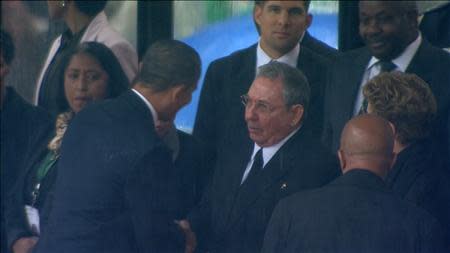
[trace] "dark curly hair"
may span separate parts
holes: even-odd
[[[369,105],[369,112],[382,117],[390,121],[396,128],[397,139],[400,143],[405,145],[421,139],[425,138],[429,135],[431,124],[435,117],[437,109],[436,101],[428,84],[416,75],[397,72],[383,73],[375,77],[367,82],[363,89],[363,94]]]

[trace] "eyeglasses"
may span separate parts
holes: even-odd
[[[258,113],[265,114],[269,114],[278,108],[276,107],[278,106],[274,106],[264,101],[258,100],[251,100],[247,94],[240,96],[242,104],[247,108],[251,107],[253,106],[255,111]]]

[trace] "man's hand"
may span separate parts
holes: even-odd
[[[195,251],[197,244],[196,236],[194,232],[192,230],[190,226],[190,223],[186,220],[175,220],[175,223],[180,227],[183,232],[185,236],[185,242],[186,240],[185,249],[185,253],[192,253]]]
[[[13,252],[16,253],[28,253],[32,252],[33,249],[38,240],[38,237],[24,237],[15,241],[12,247]]]

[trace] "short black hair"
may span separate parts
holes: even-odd
[[[133,82],[135,84],[139,82],[157,92],[166,90],[178,85],[192,86],[196,84],[200,76],[201,70],[201,61],[197,52],[191,47],[183,42],[176,40],[164,39],[166,40],[159,40],[152,44],[145,54],[141,62],[141,68],[136,78]]]
[[[303,1],[304,3],[304,5],[307,13],[309,11],[309,7],[311,2],[311,0],[307,0]],[[264,5],[265,2],[267,2],[267,0],[255,0],[254,3],[255,1],[255,6],[258,5],[260,6]]]
[[[102,11],[105,7],[107,3],[107,0],[97,0],[93,1],[85,0],[75,0],[74,3],[78,10],[85,14],[89,16],[95,16]]]
[[[13,41],[11,35],[2,28],[1,31],[0,41],[1,51],[3,59],[6,62],[9,66],[14,58],[15,53],[15,49]]]

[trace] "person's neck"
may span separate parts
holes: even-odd
[[[350,171],[357,169],[361,169],[369,171],[375,174],[381,178],[383,179],[387,176],[388,169],[384,163],[370,163],[366,161],[351,161],[343,170],[344,174]]]
[[[163,111],[164,105],[163,101],[165,100],[162,94],[161,93],[157,93],[150,88],[144,86],[138,83],[132,88],[138,91],[146,100],[150,102],[159,118],[161,115]]]
[[[71,6],[68,8],[72,8],[75,10],[73,11],[68,11],[65,17],[64,18],[66,24],[69,28],[73,35],[79,32],[87,26],[94,18],[84,14],[79,11],[75,9],[76,8]]]
[[[281,57],[290,51],[291,49],[289,51],[283,52],[278,51],[268,46],[261,40],[260,45],[263,51],[272,59],[277,59]]]

